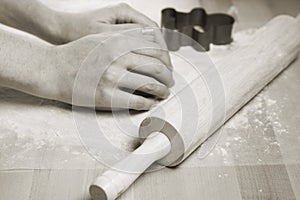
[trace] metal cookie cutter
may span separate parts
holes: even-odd
[[[232,37],[231,37],[233,25],[235,20],[230,15],[218,13],[214,14],[207,14],[203,8],[195,8],[189,13],[178,12],[172,8],[167,8],[162,11],[162,26],[166,42],[170,51],[177,51],[182,46],[192,46],[195,50],[200,51],[208,51],[209,49],[210,43],[217,45],[223,45],[228,44],[232,42]],[[183,37],[182,34],[174,34],[174,31],[182,33],[190,37],[186,39],[188,37]]]

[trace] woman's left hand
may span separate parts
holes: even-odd
[[[100,33],[107,32],[112,32],[125,30],[137,28],[150,27],[159,27],[156,23],[149,18],[143,14],[137,11],[125,3],[119,3],[119,4],[111,6],[104,7],[96,10],[80,13],[61,13],[60,21],[61,21],[59,34],[62,38],[64,42],[69,42],[78,39],[87,35]]]

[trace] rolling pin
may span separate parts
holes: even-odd
[[[235,50],[229,55],[215,64],[218,72],[223,83],[223,91],[225,95],[225,116],[212,121],[212,110],[223,104],[222,100],[211,103],[211,94],[204,90],[206,83],[203,78],[199,78],[192,82],[189,88],[199,95],[194,98],[198,103],[197,108],[187,105],[187,112],[198,113],[197,118],[197,124],[192,124],[188,123],[189,119],[182,119],[178,121],[176,98],[171,98],[168,102],[164,104],[164,113],[154,110],[149,117],[142,121],[139,131],[142,143],[133,153],[123,160],[119,162],[115,168],[125,170],[121,171],[111,169],[103,173],[101,176],[97,177],[90,187],[90,194],[94,200],[111,200],[115,199],[123,192],[145,171],[154,163],[158,163],[164,166],[171,167],[177,166],[182,162],[198,147],[257,94],[293,61],[298,55],[300,51],[300,15],[296,18],[281,15],[274,18],[263,27],[259,29],[247,44]],[[213,78],[213,73],[208,72],[205,76]],[[178,94],[184,96],[188,90],[184,90]],[[223,115],[222,110],[219,115]]]

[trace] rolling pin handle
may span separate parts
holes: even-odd
[[[123,160],[118,163],[111,169],[105,172],[100,176],[98,176],[90,187],[90,194],[93,200],[114,200],[122,193],[143,173],[155,162],[163,158],[170,152],[171,148],[171,144],[167,136],[159,132],[155,132],[148,136],[144,142],[136,150]],[[122,171],[119,170],[122,169]]]

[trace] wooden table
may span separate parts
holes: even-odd
[[[300,198],[300,93],[300,60],[297,60],[285,71],[233,118],[227,123],[222,134],[218,136],[218,144],[208,156],[202,159],[200,149],[193,153],[182,165],[174,169],[165,169],[144,175],[123,195],[119,199],[125,200],[130,199],[146,200],[159,199],[165,200],[170,199],[178,200],[185,199],[191,200],[198,199],[226,199],[230,200],[241,199],[295,199]],[[94,177],[103,170],[81,167],[73,169],[55,167],[55,169],[8,169],[0,171],[0,200],[78,200],[89,199],[88,188]],[[254,0],[250,1],[244,0],[212,0],[170,1],[149,2],[149,6],[145,6],[147,1],[137,1],[131,1],[133,6],[157,20],[159,19],[159,13],[161,8],[171,5],[180,10],[186,10],[201,5],[210,12],[226,12],[230,10],[237,18],[237,23],[234,31],[238,31],[260,27],[273,17],[279,14],[289,14],[295,16],[300,12],[300,0]]]

